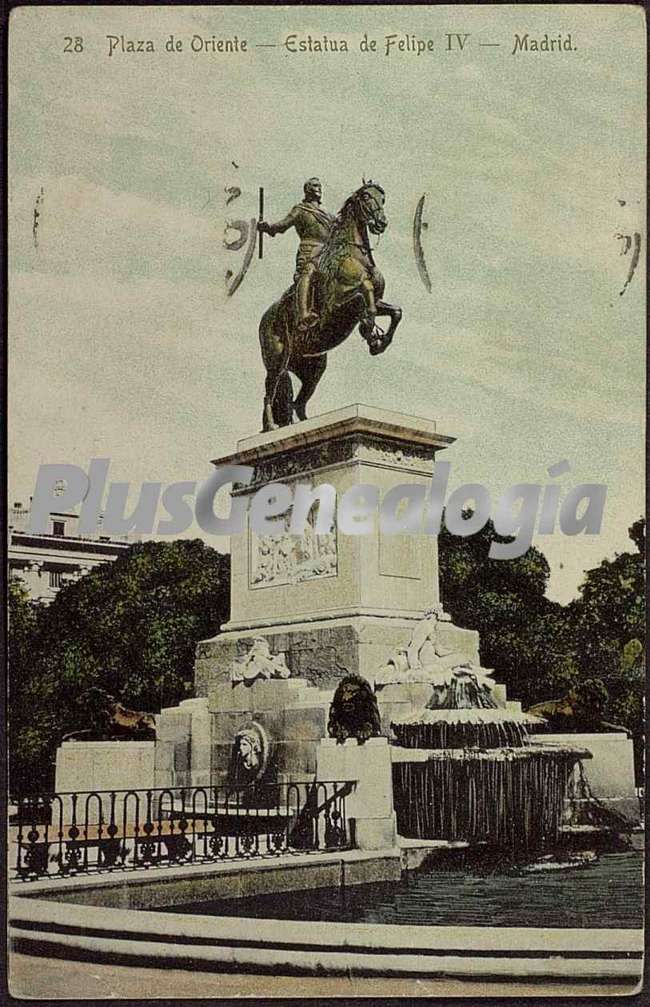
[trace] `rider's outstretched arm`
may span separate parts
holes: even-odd
[[[283,233],[295,225],[297,217],[297,209],[295,206],[284,219],[274,224],[269,224],[265,222],[258,223],[258,229],[271,236],[274,236],[279,233]]]

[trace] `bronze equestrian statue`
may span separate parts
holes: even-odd
[[[373,355],[384,352],[390,344],[402,316],[401,308],[383,301],[385,281],[375,264],[368,234],[381,235],[387,227],[384,190],[372,181],[366,182],[347,199],[337,217],[332,220],[320,207],[320,184],[316,178],[305,184],[305,202],[297,205],[284,220],[273,226],[260,221],[259,231],[272,235],[295,226],[301,239],[294,285],[266,310],[260,322],[259,335],[263,361],[267,371],[263,415],[263,431],[292,423],[295,415],[299,421],[306,419],[306,406],[326,369],[328,353],[348,337],[357,324]],[[386,316],[391,320],[385,333],[376,324],[377,316]],[[291,373],[301,380],[300,390],[294,401]]]

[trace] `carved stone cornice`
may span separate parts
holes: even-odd
[[[254,481],[247,487],[240,487],[239,492],[248,492],[265,483],[317,472],[330,466],[356,462],[385,465],[405,470],[428,471],[436,453],[453,443],[455,438],[436,432],[436,422],[389,411],[356,405],[269,432],[243,439],[238,444],[238,452],[213,460],[215,466],[232,464],[251,465],[255,470]]]
[[[329,441],[310,447],[284,451],[257,461],[253,463],[254,475],[250,483],[245,485],[234,483],[233,495],[243,495],[254,492],[261,486],[273,482],[286,482],[295,479],[312,480],[315,475],[330,468],[356,463],[389,468],[408,474],[431,475],[436,449],[415,445],[408,445],[401,442],[366,434],[353,434],[336,441]]]

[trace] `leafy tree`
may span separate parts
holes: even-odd
[[[597,729],[602,722],[609,699],[609,692],[600,678],[586,678],[578,681],[571,692],[574,701],[573,708],[576,721],[587,730]]]
[[[482,664],[495,669],[496,680],[505,682],[511,697],[522,700],[524,706],[571,694],[578,718],[585,723],[606,722],[625,726],[634,735],[637,770],[641,776],[643,729],[644,661],[644,572],[645,522],[640,518],[628,531],[638,551],[623,553],[587,572],[578,598],[565,607],[545,597],[549,568],[545,557],[533,546],[522,556],[512,560],[489,559],[488,552],[493,540],[502,541],[489,520],[481,531],[467,538],[453,536],[443,528],[439,540],[442,601],[457,625],[479,630]]]
[[[581,675],[601,678],[609,694],[604,714],[606,720],[626,726],[633,733],[638,776],[641,772],[643,752],[643,727],[645,672],[645,519],[639,519],[629,528],[629,535],[637,551],[621,553],[612,560],[604,560],[595,568],[587,572],[580,588],[580,597],[573,605],[572,618],[576,643],[575,647]]]
[[[509,560],[489,558],[490,545],[495,541],[508,541],[496,533],[489,520],[481,530],[472,536],[460,537],[451,534],[443,527],[439,539],[441,593],[444,606],[456,624],[479,631],[482,664],[494,669],[497,680],[506,683],[510,695],[527,705],[548,698],[549,688],[573,681],[577,671],[573,662],[570,629],[563,606],[548,599],[545,594],[550,571],[548,562],[540,551],[532,547],[522,556]]]
[[[629,536],[635,545],[639,554],[643,557],[645,554],[645,518],[642,517],[632,524],[628,531]]]
[[[11,712],[8,722],[7,740],[12,768],[11,777],[12,786],[22,789],[29,788],[32,783],[33,766],[48,760],[48,748],[52,734],[56,729],[56,719],[47,686],[36,673],[36,643],[43,606],[30,600],[28,590],[19,578],[11,578],[8,583],[8,702]]]
[[[580,600],[574,612],[576,633],[584,666],[590,665],[607,684],[610,677],[619,678],[623,661],[631,669],[641,670],[645,622],[645,592],[644,559],[638,547],[644,543],[644,520],[639,520],[629,530],[630,536],[637,546],[637,552],[619,554],[612,560],[603,560],[599,566],[587,572],[580,588]],[[638,641],[631,662],[629,657],[624,659],[624,648],[634,640]]]
[[[12,681],[23,676],[10,699],[13,736],[9,777],[15,790],[29,780],[31,789],[51,785],[54,753],[64,734],[88,727],[84,695],[92,687],[103,689],[128,707],[154,712],[192,695],[195,643],[216,634],[229,613],[229,559],[196,539],[170,542],[148,542],[135,545],[113,563],[99,566],[75,583],[65,586],[31,625],[23,602],[16,602],[19,614],[12,626]],[[23,638],[29,639],[29,655],[24,654]]]

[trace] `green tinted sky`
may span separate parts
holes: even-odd
[[[255,216],[258,184],[265,185],[269,218],[278,218],[299,198],[305,177],[320,174],[326,207],[334,212],[366,174],[386,188],[389,226],[375,253],[387,282],[386,297],[404,306],[404,320],[390,352],[372,359],[357,334],[335,353],[311,407],[312,415],[357,401],[434,418],[459,441],[445,455],[452,464],[452,485],[481,481],[496,495],[515,481],[545,482],[547,466],[566,458],[573,466],[563,485],[592,480],[610,486],[603,533],[599,538],[543,537],[537,543],[552,561],[554,597],[573,595],[582,571],[627,544],[626,528],[643,510],[645,29],[641,9],[626,5],[479,7],[19,8],[12,13],[10,33],[10,484],[12,495],[29,496],[40,462],[87,463],[92,456],[110,456],[112,480],[182,480],[204,478],[210,460],[259,428],[263,375],[256,327],[263,309],[291,280],[295,243],[291,234],[267,242],[264,263],[255,262],[235,298],[225,300],[223,274],[241,261],[221,248],[225,216]],[[418,197],[427,192],[425,246],[434,291],[428,295],[418,278],[411,248],[412,217]],[[511,55],[514,32],[541,39],[571,33],[576,52]],[[349,53],[291,54],[281,45],[288,33],[348,40]],[[192,35],[247,38],[247,55],[192,53]],[[381,54],[384,34],[434,39],[432,55]],[[620,297],[630,262],[615,234],[642,231],[642,258],[632,283]],[[108,34],[155,41],[157,53],[107,56]],[[445,33],[471,33],[464,52],[445,52]],[[33,206],[43,186],[38,248],[32,240]],[[63,53],[64,36],[83,36],[83,54]],[[186,43],[184,53],[167,54],[163,44],[171,32]],[[378,55],[357,52],[364,31],[378,41]],[[236,183],[244,193],[226,212],[224,188]]]

